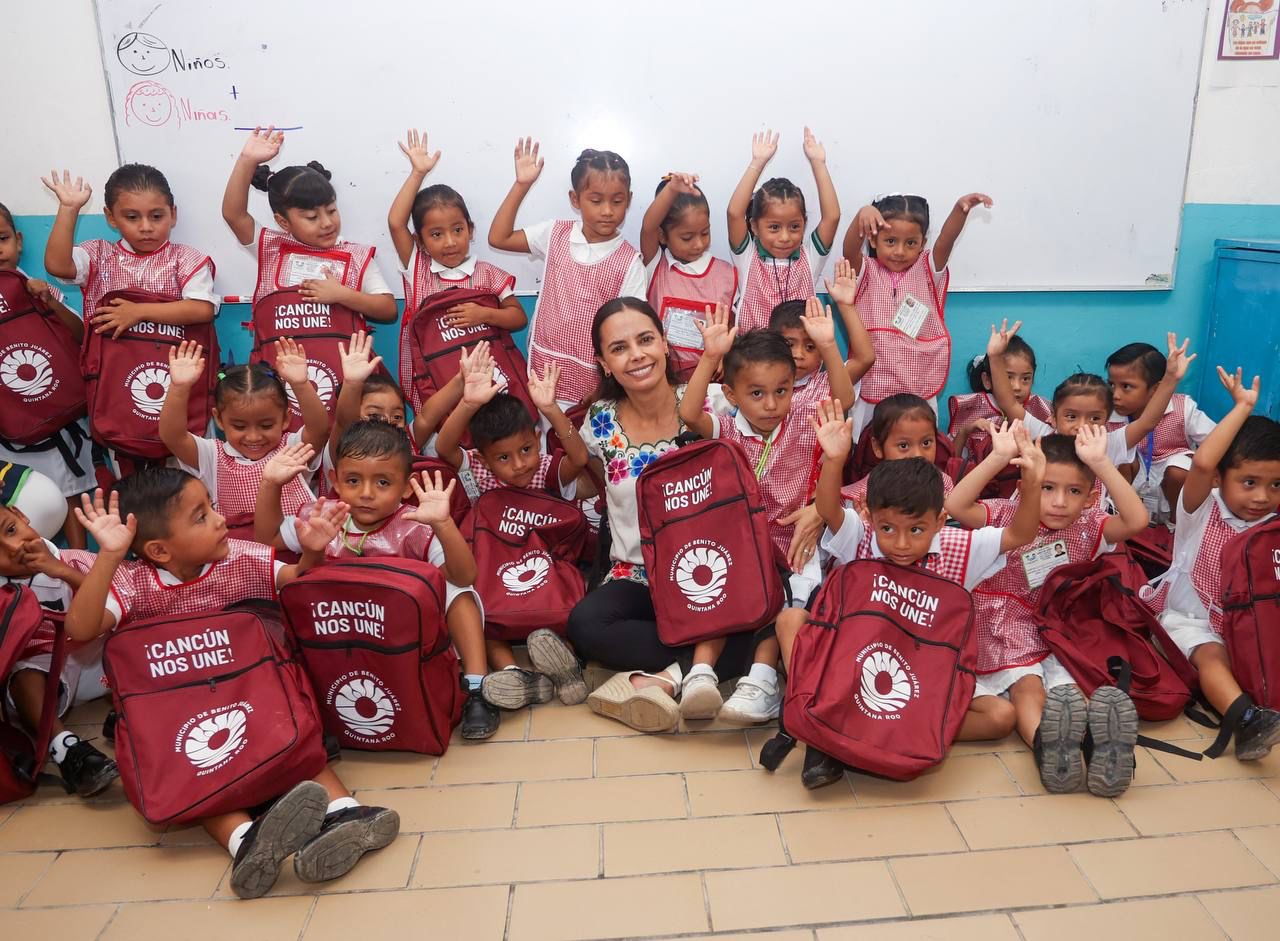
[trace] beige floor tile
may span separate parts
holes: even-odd
[[[25,894],[36,884],[50,867],[57,855],[53,853],[22,853],[0,855],[0,908],[9,908],[16,907]]]
[[[104,719],[111,709],[111,699],[107,696],[78,705],[68,712],[63,721],[67,726],[88,724],[97,725],[99,734]]]
[[[1018,934],[1008,916],[995,914],[949,918],[915,919],[908,921],[882,922],[869,925],[817,929],[817,941],[1017,941]]]
[[[515,782],[502,784],[442,787],[375,789],[357,791],[356,796],[364,804],[389,807],[400,813],[401,833],[447,830],[504,828],[511,825],[518,786]]]
[[[528,740],[613,737],[628,737],[642,734],[617,721],[597,715],[584,704],[569,708],[554,702],[532,709]]]
[[[495,883],[594,878],[599,874],[599,832],[596,826],[565,827],[425,834],[411,885],[416,888],[428,888]]]
[[[1263,781],[1263,784],[1270,790],[1278,796],[1280,796],[1280,779],[1271,779]]]
[[[593,741],[584,740],[505,743],[484,743],[451,750],[440,762],[433,783],[439,785],[512,781],[551,780],[592,777]]]
[[[15,813],[18,808],[13,806],[0,806],[0,829],[3,829],[6,821]]]
[[[1236,835],[1245,846],[1265,865],[1280,878],[1280,827],[1272,826],[1235,830]]]
[[[797,753],[772,774],[759,768],[739,771],[690,773],[685,775],[693,816],[709,816],[813,810],[857,806],[847,778],[830,786],[814,790],[806,790],[800,782],[801,754]]]
[[[405,753],[383,752],[363,752],[344,749],[341,761],[331,767],[349,789],[401,787],[421,787],[429,784],[438,759],[428,756]],[[448,753],[451,757],[464,748],[450,749]]]
[[[275,885],[267,895],[273,897],[368,891],[406,888],[420,842],[419,834],[407,834],[399,837],[388,846],[380,850],[366,854],[348,874],[338,879],[323,883],[304,883],[296,877],[291,860],[286,862]],[[229,886],[229,870],[217,893],[217,898],[230,899],[236,898]]]
[[[998,756],[1012,775],[1023,793],[1030,795],[1043,795],[1047,793],[1041,784],[1038,770],[1033,754],[1028,751],[1024,752],[1002,754]],[[1130,789],[1171,783],[1173,779],[1155,760],[1147,749],[1138,747],[1135,751],[1135,776]]]
[[[184,941],[216,941],[296,938],[301,930],[314,903],[311,897],[261,899],[250,903],[239,900],[127,904],[122,906],[101,941],[170,941],[179,937]]]
[[[61,854],[24,901],[25,906],[41,906],[160,899],[209,898],[232,862],[225,849],[211,846],[81,850]]]
[[[515,711],[501,711],[500,716],[500,725],[494,735],[484,742],[501,742],[522,741],[526,739],[529,726],[530,714],[535,710],[528,708]],[[466,742],[461,736],[461,725],[454,729],[450,741],[450,748],[465,748],[476,747],[473,743]]]
[[[896,782],[855,773],[850,775],[855,796],[860,806],[973,799],[987,797],[1014,796],[1019,793],[1017,786],[997,755],[969,755],[950,758],[911,782]]]
[[[112,905],[69,908],[24,910],[0,910],[0,936],[9,939],[56,939],[60,941],[95,941],[116,910]]]
[[[968,848],[942,805],[910,805],[912,806],[823,811],[780,815],[779,819],[791,861],[797,863],[859,859],[907,855],[963,851]]]
[[[508,939],[512,941],[567,941],[625,936],[645,936],[706,931],[708,927],[701,882],[696,873],[659,876],[516,885],[514,890]]]
[[[1175,780],[1192,782],[1233,779],[1266,778],[1280,775],[1280,749],[1260,761],[1241,762],[1235,758],[1233,750],[1230,746],[1223,755],[1215,760],[1205,759],[1199,762],[1172,755],[1156,752],[1151,753]],[[1204,740],[1198,747],[1207,747],[1209,740]],[[1187,746],[1194,743],[1181,743]]]
[[[521,827],[679,818],[686,817],[685,785],[681,775],[653,775],[605,779],[587,779],[568,781],[531,782],[521,785],[516,824]]]
[[[604,873],[606,877],[727,868],[755,868],[787,864],[775,818],[771,815],[754,816],[610,824],[603,826]]]
[[[151,829],[134,809],[126,803],[92,804],[83,801],[78,803],[38,805],[23,807],[0,829],[0,852],[23,850],[56,850],[157,845],[163,831]]]
[[[1257,781],[1221,781],[1148,788],[1128,792],[1114,801],[1142,835],[1161,835],[1280,823],[1280,800]]]
[[[1078,941],[1083,938],[1108,938],[1122,935],[1128,941],[1221,941],[1222,934],[1202,907],[1190,896],[1162,899],[1148,900],[1014,913],[1013,917],[1026,941]]]
[[[1174,718],[1159,722],[1141,721],[1139,727],[1139,733],[1144,736],[1170,742],[1193,742],[1182,747],[1202,750],[1214,737],[1215,731],[1202,727],[1183,716],[1178,716]],[[1197,746],[1193,741],[1205,738],[1206,744]]]
[[[1192,835],[1073,846],[1067,850],[1101,896],[1106,899],[1268,884],[1277,881],[1230,833],[1206,833]]]
[[[912,914],[922,915],[1041,905],[1055,905],[1097,900],[1095,894],[1060,846],[896,859],[891,862],[892,869]]]
[[[1277,935],[1277,926],[1280,922],[1280,887],[1229,892],[1199,894],[1198,898],[1213,918],[1232,941],[1274,941]]]
[[[1012,733],[1003,739],[995,741],[954,742],[947,757],[954,757],[964,755],[1015,752],[1028,750],[1026,745],[1016,733]],[[839,929],[825,929],[830,931]]]
[[[956,802],[946,806],[971,849],[978,850],[1132,837],[1137,834],[1112,802],[1082,793]]]
[[[813,941],[814,934],[812,929],[799,929],[791,931],[736,933],[718,933],[711,935],[683,936],[679,938],[671,937],[659,939],[653,939],[653,941],[707,941]]]
[[[705,877],[714,930],[719,931],[804,924],[818,924],[892,917],[907,914],[884,862],[846,862],[776,868],[706,873]]]
[[[507,914],[509,886],[486,886],[479,887],[324,896],[318,899],[303,941],[352,941],[358,939],[401,938],[466,938],[475,941],[498,941],[502,938]]]
[[[158,846],[214,846],[215,842],[201,826],[195,825],[188,827],[180,827],[171,829],[162,834]]]
[[[596,741],[596,767],[598,776],[673,773],[751,768],[745,740],[740,731],[701,735],[662,734],[620,739],[600,739]]]

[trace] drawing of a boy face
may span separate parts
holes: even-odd
[[[171,94],[164,86],[152,81],[137,83],[130,91],[126,101],[126,122],[136,119],[144,124],[152,126],[162,126],[174,116],[174,104]]]
[[[152,34],[140,32],[132,32],[125,35],[120,41],[117,47],[117,57],[122,66],[135,74],[144,76],[158,74],[169,66],[171,59],[168,48],[164,42]]]

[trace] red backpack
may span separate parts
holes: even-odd
[[[587,540],[588,527],[585,515],[574,505],[544,492],[505,486],[482,494],[474,505],[463,533],[473,547],[477,568],[475,588],[483,600],[486,632],[505,640],[522,640],[534,629],[549,628],[563,635],[570,611],[585,595],[585,581],[577,564]]]
[[[277,340],[289,337],[305,347],[308,363],[308,375],[331,418],[336,407],[337,391],[342,379],[342,365],[338,345],[348,343],[353,332],[368,330],[365,317],[342,305],[322,303],[305,299],[295,286],[268,293],[253,305],[251,328],[253,337],[251,357],[253,361],[264,361],[274,369]],[[302,428],[302,416],[290,389],[289,398],[290,420],[289,431]]]
[[[679,647],[710,638],[752,631],[774,619],[786,600],[766,513],[756,479],[741,448],[735,443],[717,439],[691,443],[662,455],[639,476],[636,489],[641,546],[656,615],[657,633],[663,644]]]
[[[16,724],[0,720],[0,804],[23,799],[34,793],[49,748],[53,724],[58,712],[59,677],[66,657],[66,637],[60,621],[54,622],[56,632],[49,675],[53,681],[47,683],[39,722],[34,740]],[[0,585],[0,682],[6,685],[14,665],[24,656],[32,639],[47,617],[31,589],[24,585]]]
[[[1241,687],[1259,705],[1274,709],[1280,708],[1280,518],[1235,535],[1222,550],[1222,585],[1224,619],[1222,635],[1230,657],[1233,672]]]
[[[110,633],[104,647],[104,665],[117,715],[114,749],[128,801],[153,825],[182,824],[264,803],[323,770],[326,761],[319,714],[308,679],[291,653],[287,637],[273,605],[254,603],[217,612],[127,621]]]
[[[86,395],[79,362],[79,345],[68,328],[27,290],[25,277],[13,270],[2,270],[0,274],[0,439],[22,445],[39,443],[86,413]]]
[[[786,732],[858,770],[898,780],[909,780],[941,762],[958,734],[976,684],[977,640],[970,594],[961,585],[917,567],[903,567],[870,558],[836,568],[823,585],[810,617],[794,639],[783,714]]]
[[[1125,542],[1130,555],[1142,568],[1147,578],[1153,580],[1164,574],[1172,565],[1173,534],[1166,526],[1157,523],[1149,526]]]
[[[169,386],[169,352],[186,339],[202,344],[207,363],[205,381],[193,390],[188,405],[188,428],[192,434],[204,437],[210,421],[219,355],[214,323],[175,325],[142,321],[114,339],[87,329],[80,358],[86,388],[91,435],[98,443],[137,458],[160,459],[169,455],[158,434],[158,420]],[[139,303],[166,303],[177,298],[144,291],[111,291],[101,299],[104,305],[117,298]]]
[[[1186,709],[1198,684],[1196,670],[1167,635],[1157,619],[1139,598],[1139,590],[1146,585],[1145,574],[1123,550],[1104,554],[1091,561],[1065,565],[1051,571],[1040,591],[1039,628],[1043,640],[1088,698],[1101,686],[1114,685],[1109,660],[1117,657],[1131,665],[1130,696],[1141,718],[1155,722],[1175,717]],[[1164,657],[1153,646],[1154,639]]]
[[[409,330],[409,361],[400,366],[401,384],[415,410],[458,375],[461,352],[482,340],[488,340],[495,367],[495,381],[508,383],[506,391],[523,402],[536,422],[539,416],[527,389],[527,364],[510,331],[490,325],[450,327],[444,325],[443,316],[450,308],[463,303],[473,303],[496,309],[501,304],[493,292],[455,288],[432,294],[425,299],[403,328]]]
[[[460,719],[463,700],[458,659],[453,651],[445,620],[445,582],[442,573],[430,563],[396,558],[338,560],[313,570],[285,586],[279,594],[283,610],[320,703],[325,728],[347,747],[366,750],[395,750],[440,755],[447,749],[452,731]]]

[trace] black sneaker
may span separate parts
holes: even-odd
[[[115,738],[115,730],[118,718],[118,714],[113,708],[107,714],[104,720],[102,728],[102,738],[114,746]]]
[[[1267,756],[1274,745],[1280,742],[1280,712],[1271,709],[1254,706],[1252,715],[1247,722],[1243,723],[1235,733],[1235,753],[1238,760],[1247,761],[1258,760]]]
[[[400,820],[397,811],[385,808],[360,805],[325,814],[320,831],[300,848],[294,858],[295,873],[301,881],[313,883],[336,879],[350,871],[365,853],[385,847],[395,839],[399,832]]]
[[[325,788],[315,781],[304,781],[297,785],[279,799],[252,824],[234,858],[230,883],[232,889],[239,898],[250,899],[260,897],[272,888],[278,877],[283,860],[298,851],[319,833],[325,821],[328,798]]]
[[[575,705],[586,701],[588,690],[579,661],[574,651],[562,637],[548,629],[539,629],[529,635],[526,642],[530,658],[535,669],[550,679],[561,702],[565,705]]]
[[[842,779],[845,769],[844,764],[840,761],[812,746],[806,746],[801,780],[806,789],[815,789],[832,784]]]
[[[1084,784],[1085,768],[1082,746],[1087,724],[1087,706],[1082,694],[1075,684],[1054,687],[1047,692],[1040,725],[1036,733],[1033,746],[1042,784],[1049,793],[1069,793],[1077,791]]]
[[[1118,687],[1108,686],[1096,689],[1087,706],[1087,731],[1084,753],[1088,763],[1087,786],[1090,793],[1102,797],[1116,797],[1125,792],[1133,779],[1135,768],[1135,747],[1138,735],[1138,714],[1130,697]]]
[[[487,674],[482,681],[481,694],[489,704],[505,710],[517,710],[529,705],[547,703],[554,694],[553,683],[548,677],[540,673],[519,668],[509,668]]]
[[[57,765],[67,794],[74,793],[86,798],[102,793],[119,775],[116,762],[86,741],[77,739],[68,749],[62,762]]]
[[[490,738],[496,733],[500,723],[500,714],[497,708],[485,701],[479,689],[469,691],[463,707],[461,726],[461,737],[467,741],[478,741]]]

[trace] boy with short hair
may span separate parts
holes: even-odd
[[[99,553],[71,601],[65,623],[69,639],[83,641],[96,639],[126,620],[213,611],[250,598],[274,598],[280,588],[322,560],[324,547],[336,533],[347,506],[336,502],[298,527],[301,561],[289,566],[276,561],[271,547],[227,537],[226,520],[212,507],[205,484],[185,471],[156,466],[121,479],[105,503],[101,489],[75,513],[99,546]],[[232,855],[231,888],[242,899],[264,895],[277,880],[282,861],[292,854],[297,877],[306,882],[328,881],[347,873],[367,851],[388,845],[399,832],[399,816],[394,810],[360,805],[331,769],[325,768],[314,779],[297,783],[255,820],[244,809],[204,819],[201,825]],[[131,549],[137,561],[124,561]]]

